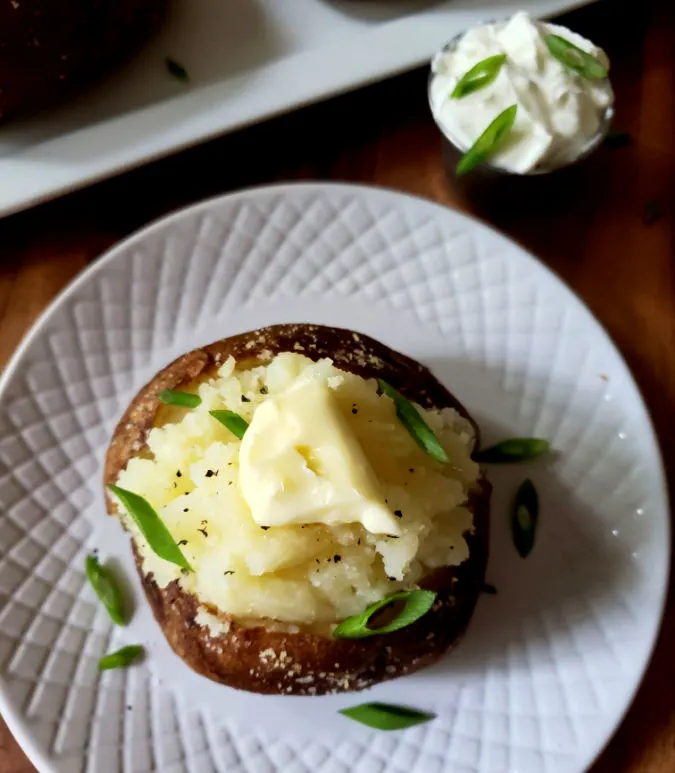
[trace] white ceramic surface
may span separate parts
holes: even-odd
[[[49,309],[7,368],[0,391],[0,710],[42,773],[473,773],[581,773],[603,746],[632,698],[652,648],[661,613],[668,568],[669,528],[662,466],[649,419],[629,372],[605,333],[581,303],[538,262],[492,230],[444,207],[386,191],[345,186],[301,185],[252,190],[211,201],[161,221],[118,246],[86,271]],[[367,693],[316,698],[260,697],[220,687],[192,673],[169,649],[141,596],[126,540],[115,521],[104,516],[100,466],[113,426],[132,395],[156,370],[185,349],[238,331],[279,321],[312,321],[346,326],[374,336],[428,364],[479,420],[487,442],[515,434],[550,438],[557,454],[543,462],[490,469],[495,489],[489,577],[499,595],[482,597],[467,637],[455,653],[430,670],[376,687]],[[137,608],[126,629],[114,629],[84,579],[83,556],[95,546],[124,568]],[[435,722],[393,735],[370,731],[338,715],[335,709],[367,699],[402,703],[438,712]],[[534,479],[542,499],[541,524],[534,552],[526,561],[516,555],[508,532],[508,507],[515,488],[526,474]],[[118,644],[144,642],[149,652],[145,662],[126,671],[96,672],[97,658]]]
[[[0,217],[185,147],[285,111],[372,82],[429,60],[433,53],[456,34],[484,20],[505,17],[522,7],[539,16],[549,16],[591,1],[582,0],[172,0],[170,15],[160,34],[135,59],[77,99],[58,109],[47,111],[31,119],[0,126]],[[164,65],[167,55],[184,64],[191,75],[188,87],[169,76]]]

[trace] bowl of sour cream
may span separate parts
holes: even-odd
[[[455,164],[454,171],[461,174],[475,170],[484,176],[516,175],[520,176],[543,175],[575,165],[590,155],[604,140],[612,121],[614,96],[608,75],[609,61],[605,52],[588,40],[564,27],[535,20],[524,12],[518,12],[508,20],[481,25],[457,37],[441,50],[432,61],[428,90],[431,112],[451,151],[447,156]]]

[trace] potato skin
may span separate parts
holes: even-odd
[[[154,29],[162,18],[167,0],[0,0],[0,121],[13,114],[32,111],[49,105],[79,89],[138,47]]]
[[[212,610],[224,622],[229,622],[229,631],[216,636],[195,621],[199,602],[173,582],[165,588],[158,587],[152,575],[144,575],[139,554],[133,546],[137,568],[154,614],[172,648],[191,668],[209,678],[235,688],[270,694],[314,695],[363,689],[432,664],[457,643],[469,622],[484,581],[488,550],[490,485],[482,478],[471,497],[470,505],[474,514],[474,532],[466,535],[471,555],[460,567],[447,567],[434,571],[420,584],[439,593],[431,611],[411,626],[391,634],[358,640],[341,640],[306,632],[292,633],[269,629],[264,626],[242,627],[225,614]],[[144,449],[146,435],[155,422],[161,405],[157,395],[165,388],[179,388],[210,374],[231,355],[244,367],[267,362],[281,351],[295,351],[315,360],[330,356],[337,367],[365,377],[382,377],[408,397],[429,408],[453,407],[470,421],[468,413],[424,366],[369,337],[348,330],[305,324],[271,326],[225,339],[185,354],[163,369],[137,394],[116,429],[105,461],[105,484],[113,483],[130,458]],[[116,503],[106,494],[108,513],[116,512]]]

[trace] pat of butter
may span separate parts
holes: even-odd
[[[372,534],[400,535],[401,530],[396,518],[386,505],[377,478],[346,417],[341,416],[331,389],[324,383],[309,380],[268,399],[258,407],[241,443],[239,462],[240,468],[240,489],[255,521],[262,526],[314,523],[326,524],[359,523]]]

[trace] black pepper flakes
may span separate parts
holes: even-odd
[[[215,471],[208,469],[205,475],[206,478],[210,478],[218,475],[218,471]]]
[[[241,402],[245,403],[249,403],[252,401],[244,395],[242,395],[241,398]]]
[[[355,415],[358,414],[358,409],[353,407],[351,410],[351,413]]]
[[[187,507],[183,509],[183,512],[189,512],[189,507],[188,509]]]
[[[181,476],[182,478],[182,472],[179,470],[177,470],[176,473],[176,477],[180,478]]]
[[[184,546],[188,544],[188,540],[186,539],[182,539],[176,544],[179,546]]]
[[[265,531],[266,531],[271,527],[267,526],[261,526],[260,528]]]
[[[265,395],[269,394],[268,393],[268,388],[265,386],[261,386],[259,392],[260,390],[260,394]]]
[[[413,468],[409,468],[409,472],[412,473],[414,473],[415,469]]]
[[[402,510],[398,509],[394,511],[394,515],[398,518],[402,518],[403,516]]]
[[[235,573],[234,570],[227,570],[223,572],[225,576],[232,575]]]
[[[181,574],[185,576],[189,575],[191,571],[185,568],[184,568],[182,569],[181,570]]]
[[[204,528],[198,528],[197,531],[201,532],[205,538],[208,538],[208,533],[206,529]]]
[[[333,561],[336,563],[340,562],[341,560],[341,555],[337,554],[336,553],[333,557]]]
[[[233,485],[233,481],[228,481],[228,486],[229,486]]]
[[[395,582],[396,580],[396,578],[391,576],[388,576],[388,580],[392,582]]]

